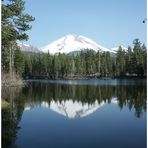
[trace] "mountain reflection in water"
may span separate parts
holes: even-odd
[[[104,106],[105,104],[105,102],[103,101],[100,103],[98,103],[97,99],[94,103],[90,104],[86,103],[82,104],[82,102],[74,101],[73,102],[70,98],[70,100],[63,101],[59,102],[60,101],[55,102],[54,100],[52,101],[51,102],[49,106],[48,102],[46,102],[44,101],[39,104],[34,104],[30,103],[25,104],[24,112],[25,111],[27,111],[32,109],[33,108],[38,106],[51,109],[52,110],[55,112],[65,116],[68,118],[73,119],[77,118],[81,118],[93,113],[94,112],[98,109]],[[117,104],[118,102],[116,98],[115,98],[111,100],[111,103]]]
[[[132,110],[131,114],[137,118],[141,118],[141,117],[146,111],[146,83],[132,83],[132,85],[128,82],[126,86],[124,80],[124,85],[117,83],[117,85],[103,85],[102,81],[100,85],[94,85],[90,84],[90,85],[84,84],[86,85],[67,83],[57,83],[57,80],[56,83],[47,83],[31,82],[23,88],[14,88],[16,87],[8,88],[2,88],[2,96],[6,101],[10,103],[9,111],[2,110],[2,141],[3,147],[10,145],[16,136],[18,131],[18,125],[22,118],[25,113],[37,108],[37,109],[44,108],[50,110],[54,113],[57,113],[68,119],[76,119],[86,118],[96,112],[100,110],[106,106],[112,104],[119,107],[121,110],[121,112],[124,107],[128,108],[129,112]],[[7,121],[6,119],[7,116]]]

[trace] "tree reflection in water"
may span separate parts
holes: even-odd
[[[21,119],[24,109],[26,106],[26,104],[30,104],[31,108],[37,105],[39,105],[44,102],[48,103],[49,108],[50,107],[51,101],[57,102],[61,102],[69,100],[80,102],[83,104],[87,103],[91,105],[95,103],[96,101],[100,104],[103,102],[107,103],[111,102],[113,98],[117,98],[117,102],[118,106],[122,109],[126,105],[130,111],[133,107],[135,110],[135,116],[139,118],[143,114],[141,113],[146,112],[146,85],[75,85],[47,83],[40,83],[30,82],[28,85],[23,88],[17,88],[13,87],[9,88],[2,88],[2,98],[6,100],[6,101],[10,103],[10,107],[3,109],[2,110],[2,147],[6,147],[11,144],[14,140],[17,134],[18,128],[18,124]]]
[[[20,110],[16,107],[15,100],[15,99],[19,94],[21,90],[21,88],[12,87],[8,87],[6,88],[2,88],[2,97],[5,102],[8,102],[8,106],[7,106],[3,108],[2,106],[2,147],[4,147],[4,148],[9,146],[15,139],[17,134],[18,128],[19,130],[18,124],[20,120],[21,116],[17,116],[20,114]]]

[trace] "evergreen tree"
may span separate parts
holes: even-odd
[[[132,49],[129,45],[128,50],[126,54],[126,73],[130,74],[134,73],[134,69],[133,56],[133,54]]]
[[[98,51],[96,54],[95,58],[96,70],[96,71],[100,77],[100,73],[101,61],[101,53]]]
[[[15,50],[17,50],[16,52],[18,52],[17,46],[16,41],[19,40],[26,40],[28,39],[28,35],[25,32],[30,29],[31,29],[31,25],[30,27],[29,22],[33,21],[34,19],[31,15],[25,14],[24,11],[25,7],[24,6],[25,2],[22,0],[3,0],[2,3],[2,20],[1,24],[2,30],[2,71],[3,73],[7,73],[9,72],[11,77],[13,71],[15,71],[13,67],[18,67],[15,62],[15,66],[14,65],[14,59],[17,61],[15,56]]]
[[[116,55],[112,55],[111,53],[107,52],[97,52],[97,53],[91,50],[84,50],[79,53],[75,55],[71,55],[61,54],[57,55],[43,54],[33,54],[25,55],[25,65],[24,76],[28,76],[31,78],[43,78],[56,79],[84,77],[92,77],[100,76],[104,77],[121,76],[130,76],[135,75],[142,76],[146,76],[146,49],[145,45],[139,46],[136,42],[136,47],[135,52],[129,45],[128,50],[129,51],[124,51],[120,46],[119,49]]]
[[[140,39],[135,39],[133,42],[134,47],[133,50],[133,54],[135,67],[135,71],[134,72],[139,76],[143,75],[144,73],[144,66],[143,68],[144,63],[145,59],[144,61],[144,54],[145,54],[143,49],[145,49],[145,46],[142,50],[141,43],[139,40]]]
[[[125,69],[125,63],[126,65],[125,58],[125,52],[122,48],[120,45],[119,48],[117,52],[116,59],[117,72],[116,70],[117,74],[117,76],[121,76],[125,75],[126,70]]]
[[[15,54],[14,61],[14,68],[16,72],[16,74],[20,75],[21,77],[24,71],[25,63],[24,56],[20,50],[19,48],[16,48],[15,52],[14,56]]]

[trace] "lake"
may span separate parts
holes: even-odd
[[[3,147],[9,147],[28,148],[146,148],[146,79],[127,80],[125,79],[121,80],[115,79],[113,80],[50,80],[52,81],[44,80],[37,80],[27,81],[27,85],[22,88],[2,88],[2,95],[5,100],[10,103],[10,109],[2,111],[2,137]]]

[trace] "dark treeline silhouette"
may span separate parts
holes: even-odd
[[[133,76],[137,76],[141,77],[146,76],[146,49],[145,45],[141,45],[141,43],[138,38],[133,41],[134,46],[133,48],[129,47],[127,51],[126,51],[120,46],[117,52],[117,54],[112,54],[109,52],[96,52],[90,49],[87,49],[82,51],[77,54],[70,55],[62,54],[54,55],[46,54],[40,53],[42,54],[26,54],[24,55],[25,63],[25,68],[23,73],[23,77],[26,79],[75,79],[80,78],[78,79],[89,78],[110,77],[116,77]]]

